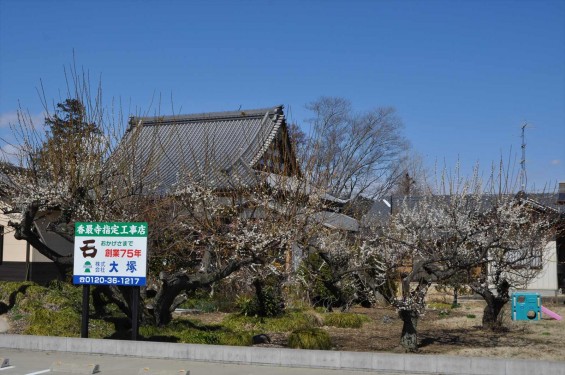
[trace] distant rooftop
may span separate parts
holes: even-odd
[[[563,205],[565,205],[565,182],[560,182],[559,185],[558,200],[558,204]]]
[[[371,207],[361,220],[362,225],[366,226],[375,221],[387,220],[392,213],[397,213],[405,207],[413,207],[424,198],[420,196],[394,196],[374,201]],[[565,216],[565,205],[557,203],[560,195],[556,194],[542,194],[535,193],[521,196],[531,204],[538,207],[550,210]],[[485,194],[481,200],[481,206],[483,210],[489,209],[496,196]],[[444,202],[450,197],[446,195],[438,195],[431,198],[436,202]]]

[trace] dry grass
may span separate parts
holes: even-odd
[[[436,327],[437,332],[425,332],[426,337],[434,343],[426,351],[452,355],[497,357],[554,360],[565,360],[565,321],[558,321],[545,317],[540,321],[512,321],[508,310],[506,324],[508,331],[496,333],[483,331],[479,326],[481,322],[483,303],[479,302],[466,302],[462,307],[466,315],[472,314],[477,316],[474,320],[463,316],[456,316],[438,320],[432,323],[431,327]],[[558,305],[544,302],[544,306],[565,317],[565,305],[562,303]]]
[[[552,360],[563,361],[565,357],[565,320],[557,321],[545,317],[540,321],[512,321],[507,310],[505,324],[508,329],[500,332],[487,331],[480,328],[484,302],[476,300],[463,300],[459,308],[451,309],[449,301],[438,295],[432,295],[426,315],[420,319],[418,326],[420,343],[420,353],[441,354],[457,356],[473,356]],[[286,347],[292,330],[303,328],[320,327],[329,334],[333,350],[359,351],[404,352],[399,343],[402,324],[395,310],[388,306],[379,306],[368,309],[355,307],[350,311],[367,317],[354,320],[364,321],[360,329],[349,323],[350,314],[322,314],[311,311],[263,321],[248,317],[239,317],[219,312],[202,313],[197,315],[175,315],[174,324],[182,324],[184,320],[199,321],[198,326],[223,327],[234,334],[220,337],[212,328],[198,333],[197,342],[246,345],[252,335],[264,333],[270,336],[271,342],[259,346]],[[36,305],[40,299],[34,288],[29,287],[25,294],[18,294],[19,304],[2,316],[5,330],[9,333],[36,333],[28,331],[34,316],[46,308]],[[46,306],[56,303],[58,308],[63,306],[57,298],[63,298],[68,291],[55,289]],[[562,300],[558,305],[544,300],[544,306],[565,317],[565,305]],[[324,320],[328,317],[339,317],[340,324],[330,324]],[[154,327],[154,332],[147,332],[147,335],[163,335],[166,331]],[[100,337],[108,336],[108,326],[100,332]],[[193,342],[195,337],[186,337],[179,340]],[[56,311],[52,307],[48,315],[53,318]],[[348,324],[341,322],[345,316]],[[44,324],[36,325],[40,327],[48,327]],[[78,335],[78,328],[73,330]],[[241,337],[240,332],[246,333]]]
[[[557,321],[545,317],[540,321],[511,321],[509,311],[505,323],[509,330],[502,332],[494,332],[481,329],[481,322],[484,302],[476,300],[470,301],[464,300],[459,308],[449,309],[449,313],[445,315],[445,308],[429,309],[419,323],[420,354],[441,354],[459,356],[474,356],[552,360],[563,361],[565,357],[565,320]],[[332,339],[333,349],[351,351],[376,351],[402,353],[405,351],[399,345],[402,322],[398,317],[394,309],[387,306],[383,306],[368,309],[362,308],[353,308],[352,312],[365,315],[370,319],[360,329],[350,328],[324,327]],[[287,345],[289,333],[271,334],[271,343],[263,345],[281,347]],[[199,314],[197,318],[207,323],[220,323],[227,314],[216,313],[212,314]],[[544,306],[565,317],[565,304],[552,304],[544,301]]]
[[[419,323],[420,353],[425,354],[441,354],[459,356],[474,356],[554,360],[563,361],[565,357],[565,322],[545,318],[540,321],[511,321],[509,312],[506,324],[509,330],[502,332],[494,332],[481,329],[481,320],[484,303],[480,301],[464,301],[459,308],[450,310],[449,315],[442,314],[442,310],[429,310]],[[362,330],[329,328],[328,330],[337,349],[355,351],[384,351],[402,353],[403,349],[399,346],[399,341],[402,323],[393,310],[389,308],[376,308],[372,309],[356,309],[356,313],[365,313],[370,316],[371,322],[365,324]],[[553,305],[545,303],[545,306],[565,317],[565,305]]]

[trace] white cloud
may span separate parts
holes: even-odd
[[[8,128],[12,124],[18,124],[18,112],[15,111],[13,112],[0,113],[0,129],[4,128]],[[37,126],[43,124],[45,116],[45,113],[29,114],[25,113],[26,121],[32,120],[33,125]]]
[[[561,164],[561,160],[557,159],[553,159],[555,160],[551,160],[550,164],[552,165],[556,165],[556,166]]]
[[[10,144],[4,144],[0,149],[0,154],[5,161],[13,162],[16,160],[20,150],[15,146]]]
[[[17,112],[7,112],[9,113],[4,113],[0,114],[0,128],[4,128],[9,126],[11,124],[17,123],[18,119]]]

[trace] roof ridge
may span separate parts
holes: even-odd
[[[255,165],[268,149],[272,143],[277,133],[285,120],[284,114],[278,115],[275,118],[271,119],[273,126],[271,130],[267,135],[263,142],[263,145],[253,157],[251,161],[251,166]],[[259,133],[257,133],[255,137],[254,142],[258,141]],[[266,117],[262,120],[262,124],[264,123],[268,116],[264,116]]]
[[[192,121],[203,121],[223,119],[243,118],[256,117],[261,117],[268,113],[275,114],[282,114],[283,105],[279,105],[274,107],[254,109],[244,109],[233,111],[211,112],[180,115],[156,116],[130,116],[129,121],[129,125],[135,125],[141,122],[145,125],[164,123],[174,123]]]

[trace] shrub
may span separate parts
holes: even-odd
[[[225,332],[220,335],[219,340],[219,345],[242,346],[251,346],[253,343],[253,333],[249,332]]]
[[[330,311],[334,307],[339,307],[350,304],[355,300],[357,291],[354,286],[355,282],[350,280],[346,277],[338,285],[333,279],[332,272],[330,268],[326,263],[319,255],[314,253],[309,255],[303,262],[298,270],[299,279],[303,280],[302,285],[307,291],[311,304],[316,307],[321,306]],[[336,260],[336,265],[343,265],[347,263],[347,259]]]
[[[245,296],[238,296],[236,300],[236,306],[241,315],[248,316],[252,316],[257,315],[253,313],[257,310],[256,309],[254,305],[253,307],[254,301],[253,297]]]
[[[218,345],[220,344],[220,339],[218,333],[214,332],[189,329],[183,331],[175,333],[179,338],[180,342],[185,343],[205,344]]]
[[[279,280],[275,277],[264,280],[255,280],[253,284],[255,287],[255,294],[251,297],[244,296],[238,297],[236,304],[241,314],[247,316],[272,317],[281,316],[284,312],[284,301]]]
[[[193,303],[191,303],[184,305],[188,308],[192,308],[201,311],[205,313],[215,312],[220,310],[220,307],[216,300],[210,299],[196,299],[191,301]]]
[[[5,282],[1,281],[0,284],[0,302],[4,302],[7,305],[11,303],[10,299],[15,299],[18,293],[24,294],[26,289],[36,284],[29,282]]]
[[[231,312],[236,311],[237,307],[236,304],[236,300],[234,297],[235,293],[230,295],[223,290],[225,288],[230,286],[226,283],[220,283],[213,288],[204,289],[200,289],[188,296],[187,300],[182,303],[179,307],[182,308],[199,310],[206,313],[219,311],[226,312]]]
[[[288,332],[299,329],[317,327],[321,325],[313,314],[306,312],[295,311],[284,314],[283,316],[267,318],[262,318],[251,316],[246,316],[238,314],[233,314],[226,317],[222,322],[223,326],[234,331],[276,332]]]
[[[443,302],[431,302],[428,304],[428,308],[434,310],[445,310],[450,309],[452,308],[452,304]]]
[[[450,310],[444,309],[442,310],[440,310],[438,314],[440,318],[442,318],[446,317],[450,315]]]
[[[240,332],[235,332],[218,325],[205,325],[197,320],[182,320],[173,322],[168,325],[163,327],[145,326],[140,327],[140,334],[148,340],[165,341],[200,344],[226,345],[237,346],[248,346],[252,345],[252,341],[253,333],[248,331]]]
[[[294,331],[290,334],[288,342],[288,346],[292,348],[309,349],[327,350],[331,349],[331,340],[329,334],[325,330],[318,328],[312,328],[308,329],[303,329]]]
[[[10,312],[13,320],[21,320],[24,334],[51,336],[76,337],[80,336],[81,314],[81,288],[61,282],[53,282],[47,287],[26,283],[17,283],[21,285],[15,289],[18,293],[14,295],[14,306]],[[89,336],[95,338],[109,337],[114,331],[112,324],[101,320],[90,319]],[[12,284],[9,288],[14,289]]]
[[[329,313],[324,316],[324,325],[328,326],[332,326],[340,328],[358,328],[362,327],[363,323],[370,321],[368,317],[364,315],[349,313]]]
[[[41,308],[32,312],[28,319],[29,325],[24,331],[25,334],[45,336],[80,337],[81,315],[75,311],[68,309],[57,311],[51,311]]]

